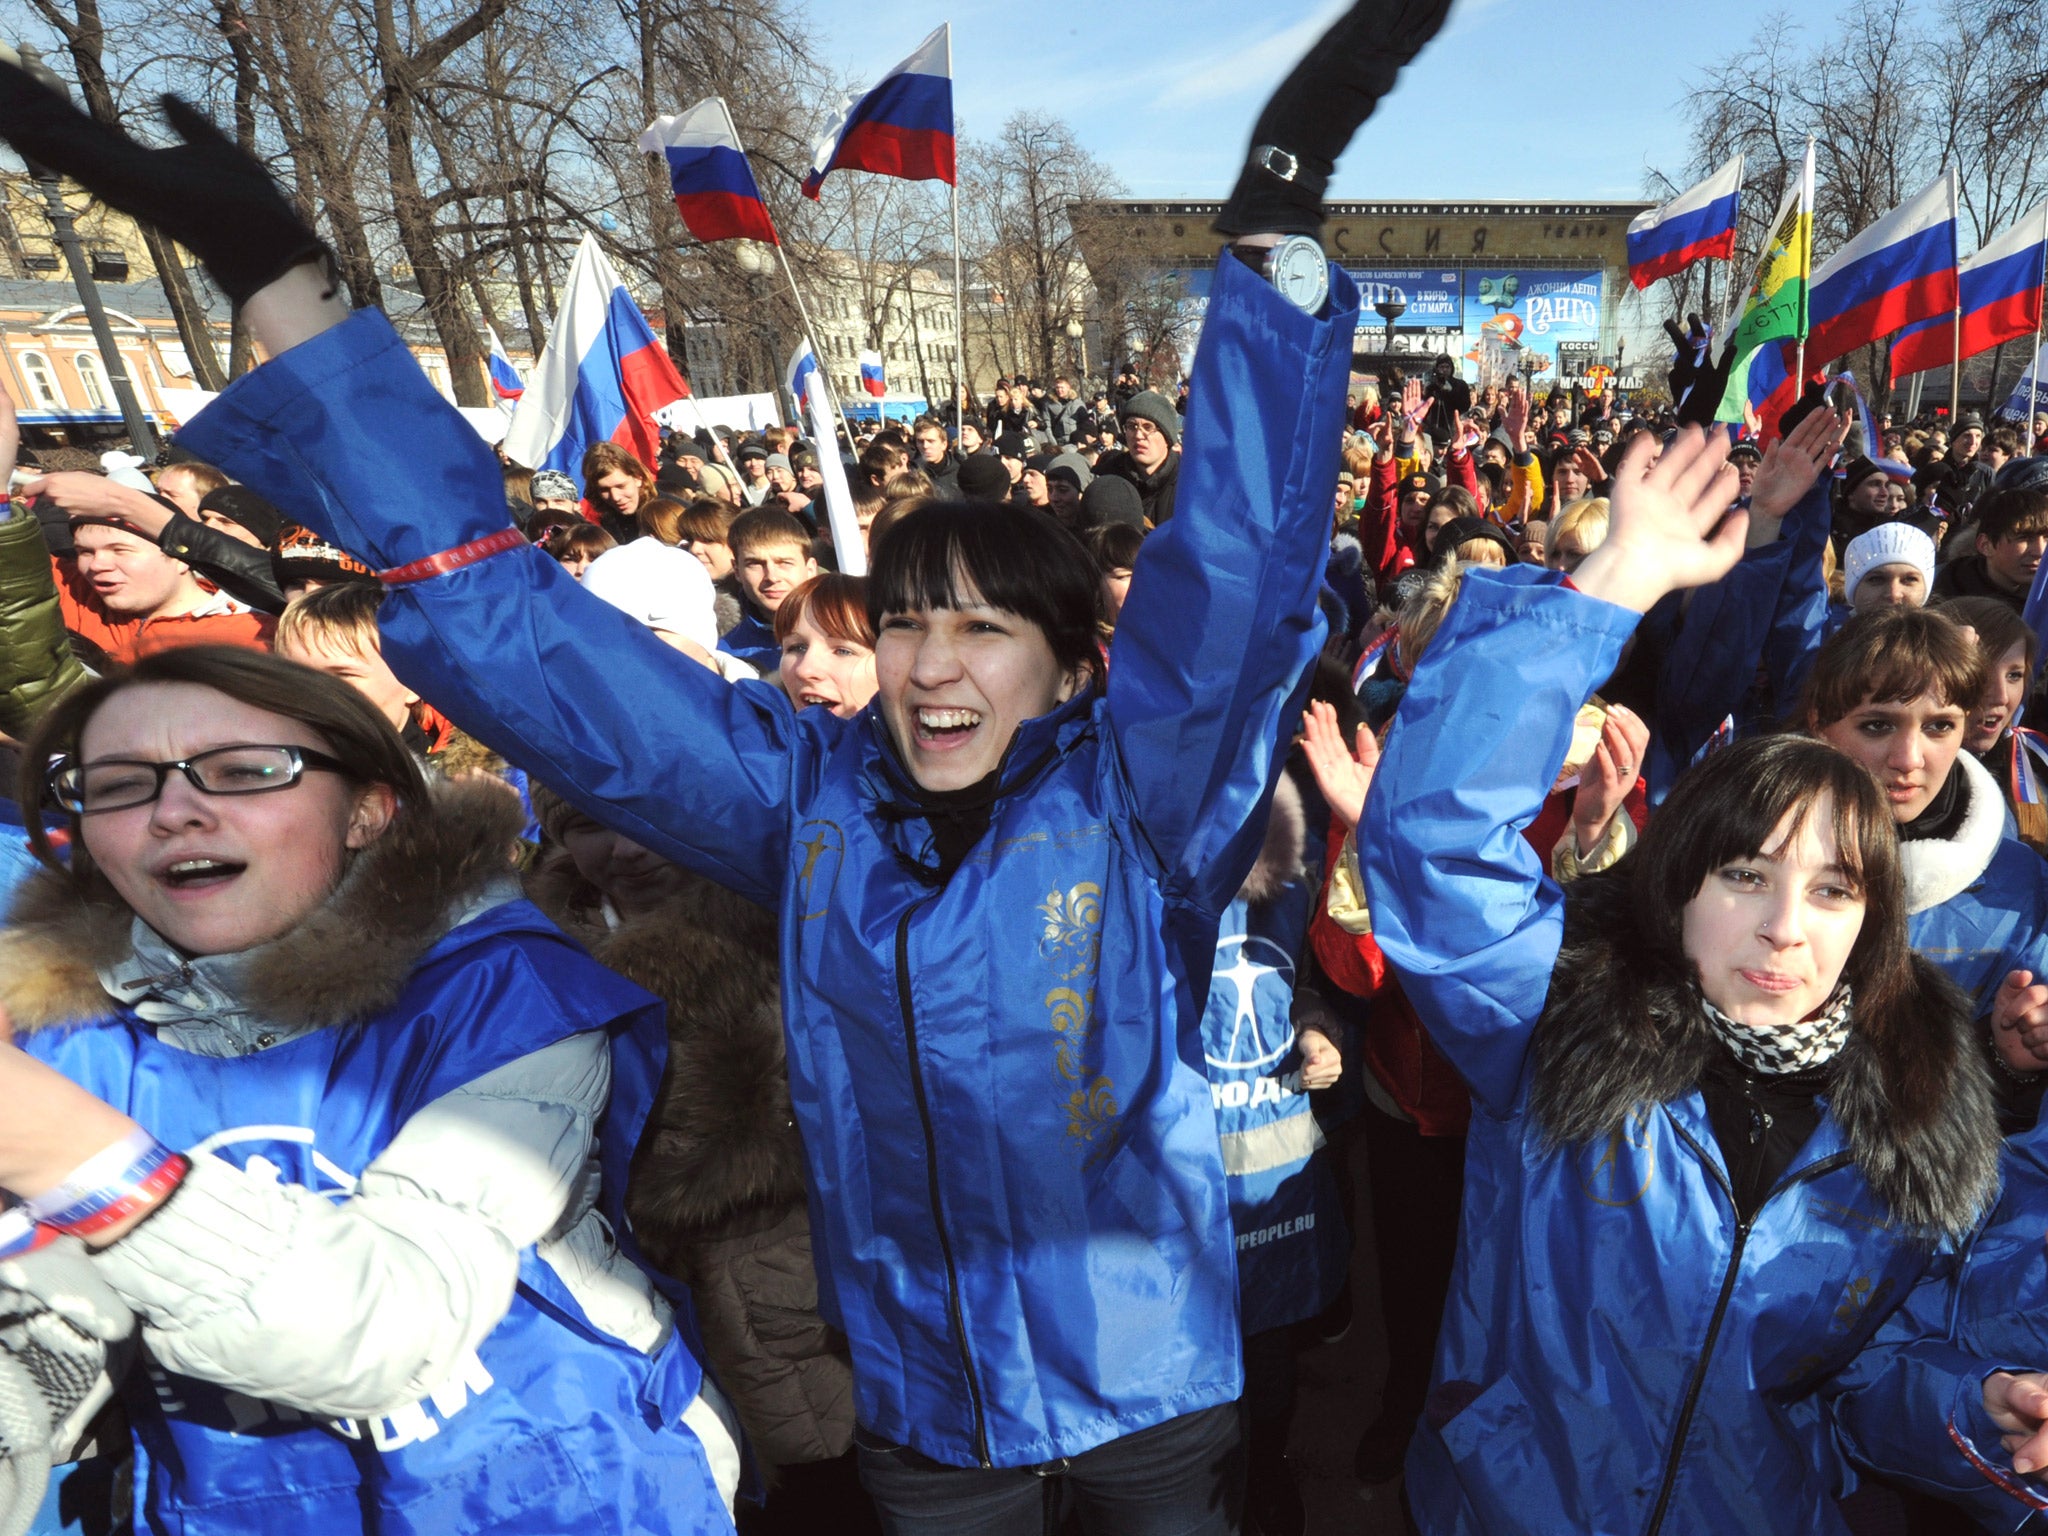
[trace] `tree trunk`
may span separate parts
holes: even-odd
[[[199,387],[218,392],[225,384],[205,310],[194,292],[181,257],[171,242],[153,227],[138,221],[137,227],[157,274]],[[105,31],[97,0],[76,0],[75,14],[68,15],[51,0],[36,0],[36,9],[62,36],[73,63],[88,113],[98,122],[118,127],[121,121],[104,64]]]

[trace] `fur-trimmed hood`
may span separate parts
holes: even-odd
[[[670,1052],[665,1080],[635,1167],[628,1207],[648,1255],[671,1272],[688,1273],[687,1250],[694,1242],[802,1205],[806,1192],[802,1147],[790,1105],[779,994],[776,927],[772,916],[702,877],[688,876],[682,889],[653,911],[608,930],[597,891],[580,877],[564,851],[545,853],[526,878],[529,897],[588,944],[595,959],[658,996],[666,1004]]]
[[[1908,913],[1917,913],[1935,907],[1961,893],[1983,876],[2005,835],[2006,806],[2003,794],[1991,772],[1966,751],[1957,755],[1952,771],[1963,774],[1968,800],[1961,825],[1948,838],[1926,838],[1900,843],[1901,862],[1906,884]]]
[[[1301,878],[1306,848],[1306,817],[1301,795],[1290,774],[1283,771],[1278,780],[1259,856],[1238,895],[1252,906],[1272,901],[1288,885]]]
[[[515,895],[513,857],[525,813],[501,783],[438,783],[425,801],[406,806],[379,840],[357,855],[334,894],[290,934],[231,958],[234,997],[249,1012],[291,1030],[332,1026],[369,1018],[392,1005],[425,953],[467,910],[490,897],[493,883]],[[133,953],[134,913],[100,878],[83,894],[70,874],[43,869],[19,890],[0,936],[0,999],[20,1032],[106,1017],[121,1006],[101,982],[101,971],[117,967]]]
[[[1705,1017],[1692,978],[1652,974],[1642,944],[1633,941],[1635,908],[1626,868],[1584,878],[1569,887],[1565,940],[1536,1032],[1530,1110],[1540,1132],[1554,1144],[1578,1144],[1619,1130],[1632,1110],[1675,1100],[1695,1087],[1721,1047]],[[1923,1232],[1960,1236],[1977,1221],[1996,1195],[1999,1139],[1989,1077],[1968,1000],[1934,965],[1913,954],[1918,1006],[1900,1013],[1911,1025],[1884,1036],[1860,1017],[1830,1068],[1824,1096],[1857,1168],[1900,1221]]]

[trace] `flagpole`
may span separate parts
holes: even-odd
[[[958,137],[956,113],[952,124],[956,160],[954,176],[950,189],[954,277],[954,301],[956,346],[953,373],[954,432],[955,436],[966,411],[965,388],[965,348],[962,261],[959,218],[957,153]],[[950,100],[954,74],[951,44],[950,21],[945,24],[947,67]]]
[[[778,233],[772,245],[790,288],[805,334],[804,339],[811,344],[816,358],[816,331],[790,267]],[[838,421],[850,452],[858,456],[851,431],[824,369],[820,364],[818,377]],[[721,95],[715,99],[725,120],[732,143],[744,153],[743,145],[728,105]]]
[[[1802,242],[1802,289],[1795,361],[1796,396],[1803,397],[1806,388],[1805,365],[1806,342],[1810,319],[1810,290],[1812,270],[1812,223],[1814,212],[1814,187],[1813,182],[1815,139],[1809,134],[1802,169],[1801,211],[1806,218],[1806,234]]]
[[[1951,384],[1949,404],[1950,434],[1955,432],[1959,414],[1961,349],[1961,326],[1960,283],[1958,274],[1957,300],[1953,318]],[[1954,230],[1957,211],[1957,187],[1955,170],[1952,164],[1948,169],[1950,227]]]

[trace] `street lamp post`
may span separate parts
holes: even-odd
[[[1065,332],[1070,344],[1070,353],[1076,360],[1077,371],[1082,380],[1086,380],[1088,370],[1084,323],[1078,314],[1070,314],[1065,325]]]
[[[1614,384],[1615,404],[1618,409],[1625,405],[1625,394],[1622,380],[1624,376],[1626,339],[1618,334],[1616,342],[1616,359]]]
[[[147,461],[155,458],[159,448],[154,431],[140,405],[116,343],[71,214],[63,198],[61,182],[57,173],[32,161],[25,162],[44,199],[57,244],[63,252],[91,328],[134,451]],[[68,88],[42,61],[39,50],[24,42],[17,51],[22,69],[45,86],[68,97]]]

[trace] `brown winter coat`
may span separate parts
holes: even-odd
[[[558,848],[542,856],[528,878],[528,895],[607,965],[666,1003],[670,1053],[659,1101],[635,1160],[627,1201],[636,1236],[649,1260],[690,1286],[713,1375],[734,1403],[757,1456],[770,1465],[827,1460],[850,1448],[854,1424],[851,1369],[845,1341],[820,1318],[810,1239],[802,1147],[790,1107],[780,1010],[775,925],[768,913],[697,877],[658,910],[607,932],[597,895]]]

